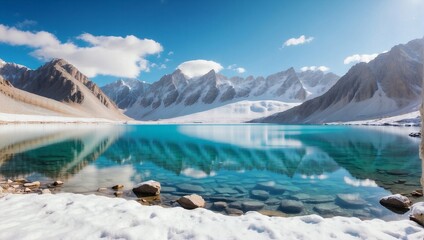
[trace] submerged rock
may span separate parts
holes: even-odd
[[[232,188],[226,187],[222,187],[224,188],[214,188],[215,192],[219,194],[237,194],[240,193],[236,190]]]
[[[282,200],[280,204],[279,208],[282,212],[289,213],[299,213],[303,211],[303,207],[304,207],[302,202],[294,200]]]
[[[231,216],[238,216],[243,215],[243,211],[239,209],[233,208],[227,208],[226,211],[227,214]]]
[[[205,191],[203,187],[198,185],[189,184],[185,183],[181,184],[176,185],[176,187],[180,190],[178,191],[187,192],[194,192],[196,193],[203,192]]]
[[[244,201],[246,202],[242,202],[242,208],[246,211],[256,211],[262,209],[265,205],[264,203],[257,201]]]
[[[98,188],[97,191],[98,192],[106,192],[107,190],[107,188],[101,187],[102,188]]]
[[[267,200],[269,197],[269,193],[263,190],[252,190],[250,194],[252,198],[262,200]]]
[[[206,206],[205,205],[205,202],[203,198],[200,196],[196,194],[190,194],[192,195],[187,195],[180,198],[177,201],[183,208],[188,209],[193,209]]]
[[[161,186],[159,182],[151,180],[149,180],[141,183],[133,189],[133,192],[138,196],[153,196],[158,195],[160,194]]]
[[[262,209],[264,210],[257,211],[260,213],[267,216],[272,217],[286,217],[286,213],[285,215],[283,212],[272,210]]]
[[[344,208],[360,208],[367,204],[367,202],[358,195],[360,194],[337,194],[336,199],[336,204]]]
[[[325,204],[318,204],[313,207],[313,210],[319,214],[322,215],[335,215],[336,212],[338,212],[339,207],[333,204],[328,204],[329,203]]]
[[[396,195],[392,195],[381,198],[379,202],[380,202],[380,204],[390,209],[394,208],[395,209],[402,210],[406,210],[407,211],[412,204],[412,202],[406,197],[399,194],[394,194]]]

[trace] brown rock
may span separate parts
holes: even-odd
[[[25,187],[24,192],[28,193],[33,191],[29,188],[26,188]]]
[[[114,190],[119,190],[123,188],[124,188],[124,186],[120,184],[116,185],[111,188]]]
[[[41,192],[41,194],[51,194],[51,191],[48,189],[43,189]]]
[[[23,186],[26,187],[38,187],[42,184],[38,181],[34,181],[36,182],[26,183],[25,182]]]
[[[409,208],[412,204],[412,202],[406,197],[399,194],[394,194],[396,195],[392,195],[384,197],[380,199],[380,205],[381,203],[384,206],[399,209],[409,209]]]
[[[193,195],[188,195],[184,196],[177,200],[177,201],[183,208],[188,209],[193,209],[206,206],[205,205],[205,202],[203,198],[200,196],[196,194],[191,194]]]
[[[160,193],[161,187],[160,183],[156,181],[151,180],[149,181],[143,182],[134,188],[133,187],[133,192],[138,196],[150,196],[159,195]]]
[[[56,181],[52,184],[55,186],[63,185],[63,182],[59,180]]]

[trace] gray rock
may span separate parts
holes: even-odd
[[[240,193],[247,193],[247,190],[245,188],[238,186],[234,187],[234,189],[238,191]]]
[[[282,200],[280,204],[279,209],[280,210],[283,212],[288,213],[299,213],[303,211],[303,207],[304,207],[302,202],[294,200]]]
[[[246,202],[242,202],[242,207],[244,210],[245,211],[257,211],[263,208],[265,205],[264,203],[257,201],[244,201]]]
[[[272,199],[268,199],[265,203],[267,205],[276,205],[280,204],[281,200],[276,198],[270,198]]]
[[[412,202],[406,197],[399,194],[394,194],[396,195],[392,195],[381,198],[379,202],[380,202],[381,205],[388,207],[402,209],[409,209],[409,208],[412,204]]]
[[[177,201],[183,208],[188,209],[193,209],[206,206],[205,205],[205,202],[203,198],[200,196],[196,194],[191,194],[193,195],[187,195],[180,198]]]
[[[191,192],[198,193],[203,192],[205,191],[203,187],[202,186],[190,184],[184,183],[185,184],[180,184],[176,185],[179,191],[186,192]]]
[[[220,201],[218,202],[214,202],[212,206],[213,209],[220,211],[226,209],[228,206],[229,205],[225,202]]]
[[[250,194],[251,196],[251,198],[262,200],[267,200],[269,197],[269,193],[263,190],[252,190]]]
[[[133,192],[138,196],[152,196],[159,195],[161,190],[161,186],[159,182],[151,180],[147,181],[146,181],[139,184],[135,187],[133,188]]]
[[[368,203],[358,195],[360,194],[337,194],[336,199],[336,204],[344,208],[361,208]]]
[[[236,201],[238,202],[233,202],[229,203],[229,206],[230,208],[243,209],[242,202]]]

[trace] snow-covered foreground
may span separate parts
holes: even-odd
[[[407,220],[387,222],[378,219],[363,221],[356,218],[335,217],[325,219],[316,215],[287,218],[273,218],[251,212],[239,217],[226,216],[203,209],[187,210],[180,208],[164,208],[157,206],[143,206],[136,202],[117,198],[110,198],[99,196],[65,193],[54,195],[37,195],[33,194],[23,195],[7,195],[0,199],[0,239],[143,239],[260,239],[385,239],[424,239],[424,231],[422,227],[411,221]]]

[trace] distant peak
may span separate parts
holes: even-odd
[[[0,58],[0,65],[2,65],[6,64],[6,62]]]

